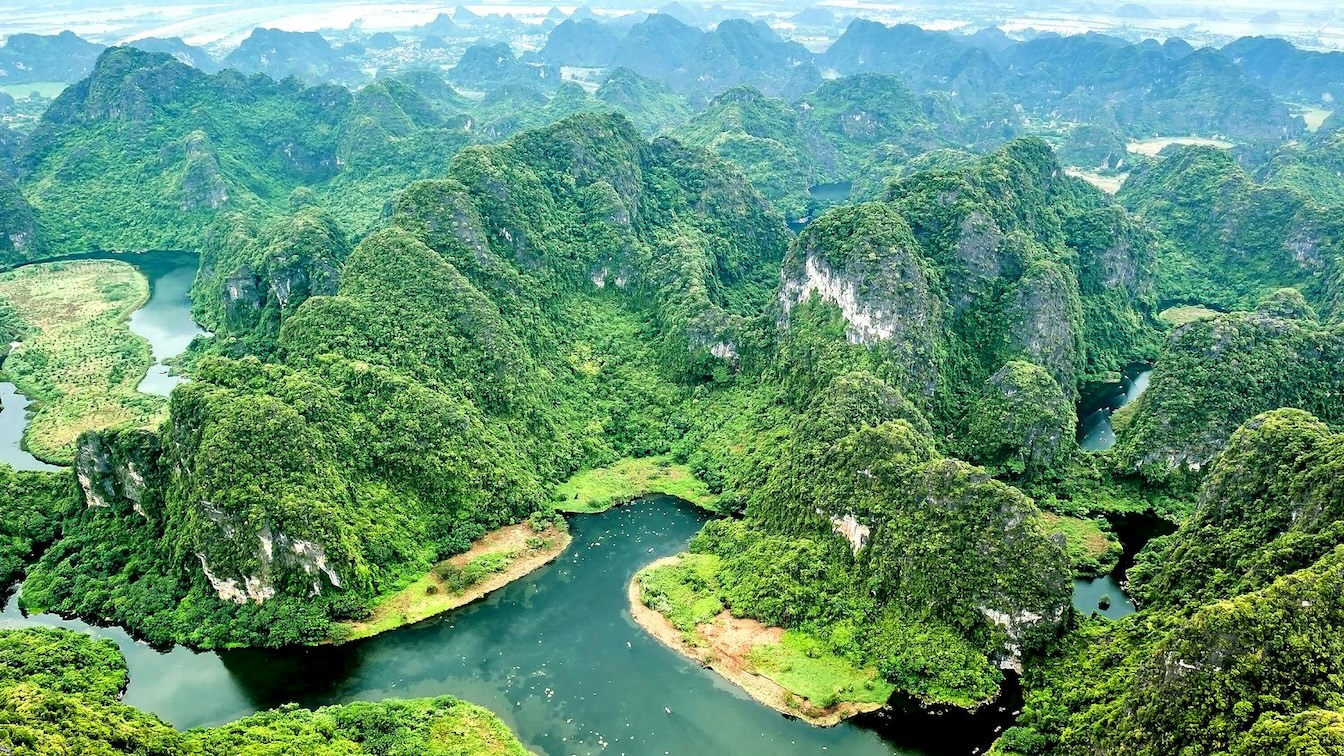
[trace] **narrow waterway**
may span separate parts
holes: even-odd
[[[1112,518],[1111,523],[1124,549],[1122,557],[1114,570],[1109,574],[1090,579],[1074,581],[1073,606],[1081,612],[1088,614],[1095,612],[1109,618],[1118,619],[1136,611],[1136,606],[1123,590],[1125,572],[1133,563],[1134,556],[1153,537],[1170,531],[1172,526],[1151,515]],[[1114,412],[1134,401],[1147,390],[1151,373],[1151,365],[1135,364],[1126,368],[1119,383],[1092,384],[1085,389],[1078,408],[1078,437],[1080,449],[1093,452],[1105,451],[1115,445],[1116,438],[1111,421]],[[1107,598],[1106,607],[1101,606],[1103,598]]]
[[[30,402],[24,395],[18,392],[16,386],[9,382],[0,382],[0,462],[8,464],[17,470],[40,471],[56,471],[64,468],[43,462],[35,457],[23,447],[23,437],[30,419],[28,408]]]
[[[171,374],[167,361],[183,353],[196,336],[205,333],[192,319],[189,293],[197,268],[197,256],[191,253],[167,252],[151,252],[132,255],[115,255],[96,254],[73,256],[67,259],[117,259],[133,264],[148,280],[151,295],[145,305],[130,315],[128,329],[149,341],[154,361],[137,389],[144,393],[166,396],[186,378]],[[30,419],[29,401],[11,382],[0,382],[0,460],[19,470],[55,471],[62,468],[37,459],[23,447],[23,437]]]
[[[311,707],[349,701],[451,694],[491,708],[505,720],[529,749],[544,754],[895,754],[962,755],[984,750],[1009,719],[1016,693],[980,715],[931,714],[912,707],[827,729],[815,728],[760,705],[731,683],[664,647],[635,624],[628,611],[626,587],[636,571],[654,559],[681,551],[707,515],[672,497],[657,496],[600,514],[572,518],[573,545],[555,562],[473,604],[424,623],[339,647],[195,653],[178,648],[165,654],[133,641],[120,630],[92,628],[91,632],[115,639],[127,655],[132,679],[124,701],[157,714],[178,727],[216,724],[291,701]],[[85,624],[48,617],[23,618],[12,603],[0,615],[0,625],[53,624],[88,629]]]
[[[184,381],[184,377],[172,374],[166,362],[184,353],[194,337],[207,333],[193,321],[189,293],[197,271],[198,262],[195,254],[185,253],[154,252],[141,255],[135,258],[120,258],[135,265],[149,280],[150,297],[147,303],[131,315],[128,321],[129,330],[150,342],[154,363],[138,386],[139,392],[168,396],[174,387]]]
[[[1112,447],[1117,440],[1111,424],[1111,418],[1114,412],[1134,401],[1147,389],[1152,367],[1145,364],[1135,364],[1126,369],[1119,383],[1094,384],[1084,389],[1083,396],[1078,408],[1078,444],[1084,451],[1103,451]]]

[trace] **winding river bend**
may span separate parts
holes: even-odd
[[[149,279],[150,297],[146,304],[129,317],[128,329],[150,342],[154,363],[138,387],[139,392],[166,396],[170,394],[173,387],[184,381],[183,377],[170,374],[170,367],[164,362],[184,353],[194,337],[207,333],[192,320],[189,293],[197,271],[197,257],[190,253],[156,252],[141,254],[135,258],[118,257],[136,266]]]
[[[123,632],[47,616],[22,617],[12,603],[0,614],[0,627],[39,624],[79,628],[116,640],[127,656],[132,678],[124,701],[157,714],[178,727],[216,724],[288,702],[311,706],[360,700],[452,694],[491,708],[511,726],[529,749],[545,754],[612,753],[720,754],[969,754],[986,746],[1010,718],[995,707],[976,717],[898,711],[823,730],[788,718],[755,702],[735,686],[663,646],[635,624],[629,614],[625,588],[635,572],[653,559],[680,551],[706,520],[706,514],[672,497],[656,496],[600,514],[572,518],[573,545],[556,561],[466,607],[416,625],[345,646],[199,653],[179,648],[162,653],[134,641]]]
[[[197,335],[205,333],[192,319],[189,293],[198,265],[196,254],[177,252],[150,252],[141,254],[109,256],[103,253],[76,255],[64,259],[117,259],[133,265],[149,280],[150,296],[145,305],[130,315],[128,329],[150,342],[154,363],[137,389],[144,393],[167,396],[184,378],[170,374],[166,361],[183,353]],[[29,401],[11,382],[0,382],[0,461],[20,470],[55,471],[63,468],[40,461],[23,448],[23,437],[29,421]]]
[[[625,589],[635,572],[656,558],[680,552],[708,515],[673,497],[656,496],[600,514],[572,518],[573,544],[559,559],[476,603],[413,626],[340,647],[195,652],[181,647],[156,650],[123,632],[49,615],[24,616],[12,597],[0,612],[0,627],[61,626],[113,639],[127,656],[131,680],[124,700],[181,728],[218,724],[292,701],[310,707],[350,701],[451,694],[488,707],[504,719],[529,749],[542,754],[619,753],[704,754],[708,753],[948,756],[982,752],[1011,720],[1021,698],[1015,681],[1010,681],[1001,700],[978,713],[928,712],[909,704],[820,730],[760,705],[731,683],[664,647],[635,624],[629,614]],[[132,330],[150,341],[156,363],[139,390],[166,395],[181,379],[169,375],[163,361],[181,352],[201,330],[191,320],[188,293],[196,266],[195,257],[159,253],[127,259],[150,278],[151,299],[129,319]],[[12,435],[15,450],[26,422],[22,398],[4,394],[6,412],[0,413],[0,446]]]
[[[1135,554],[1153,537],[1170,532],[1173,526],[1152,516],[1112,517],[1111,523],[1125,551],[1116,567],[1111,573],[1092,579],[1074,581],[1073,605],[1084,614],[1095,612],[1116,620],[1137,610],[1122,588],[1125,570],[1133,564]],[[1152,366],[1139,363],[1126,368],[1119,383],[1093,384],[1085,390],[1078,408],[1078,443],[1084,451],[1104,451],[1112,447],[1117,440],[1110,421],[1114,412],[1136,400],[1148,388]],[[1110,597],[1109,606],[1102,610],[1098,604],[1103,597]]]

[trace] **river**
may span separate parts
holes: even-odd
[[[198,653],[179,648],[163,653],[133,641],[123,632],[45,616],[24,619],[11,603],[0,615],[0,625],[49,624],[83,629],[116,640],[126,654],[132,678],[124,702],[155,713],[180,728],[217,724],[291,701],[309,707],[350,701],[449,694],[486,706],[500,715],[530,750],[545,754],[610,753],[719,754],[968,754],[985,747],[1010,719],[995,706],[979,716],[898,711],[824,729],[785,717],[751,699],[737,687],[660,644],[631,620],[625,590],[637,569],[659,557],[679,552],[707,518],[703,512],[672,497],[655,496],[601,514],[572,517],[573,545],[554,562],[472,604],[422,623],[344,646]],[[1003,704],[1017,707],[1015,687]]]
[[[1103,451],[1112,447],[1117,441],[1110,421],[1114,412],[1137,399],[1148,387],[1152,367],[1142,363],[1129,366],[1123,373],[1120,382],[1092,384],[1085,388],[1078,409],[1078,444],[1084,451]]]
[[[146,304],[131,315],[128,321],[129,330],[149,341],[154,362],[137,388],[140,392],[166,396],[186,378],[170,374],[170,367],[164,362],[182,354],[196,336],[207,333],[192,320],[189,293],[198,268],[197,256],[189,253],[153,252],[130,257],[117,257],[136,266],[149,280],[150,297]]]
[[[205,333],[191,318],[190,288],[195,276],[198,263],[195,254],[171,252],[150,252],[130,255],[84,254],[62,259],[117,259],[134,265],[148,280],[151,295],[145,305],[130,315],[128,329],[149,341],[154,361],[138,388],[140,392],[165,396],[186,378],[170,374],[165,361],[180,355],[197,335]],[[55,471],[63,468],[38,460],[23,447],[23,436],[30,418],[29,401],[11,382],[0,382],[0,461],[20,470]]]
[[[659,557],[679,552],[706,521],[706,513],[671,497],[657,496],[603,513],[570,519],[575,541],[558,560],[472,604],[439,617],[366,640],[335,647],[195,652],[185,648],[153,649],[117,628],[102,628],[49,615],[23,617],[13,597],[0,613],[0,628],[52,624],[114,639],[127,657],[131,679],[124,700],[181,728],[219,724],[292,701],[308,707],[351,701],[450,694],[489,707],[503,718],[530,750],[545,754],[609,753],[882,754],[949,756],[982,752],[1011,721],[1021,693],[1011,680],[1001,701],[974,715],[956,711],[930,713],[908,704],[823,730],[786,717],[754,701],[736,686],[661,645],[633,623],[626,604],[626,585],[639,568]],[[163,361],[181,352],[200,331],[191,320],[188,293],[195,270],[195,258],[161,255],[128,259],[150,278],[151,299],[129,319],[131,330],[150,340],[156,364],[139,387],[143,392],[167,394],[180,379],[168,375]],[[15,448],[26,424],[21,397],[1,394],[11,412],[0,413],[0,445],[13,435]]]
[[[1137,611],[1135,606],[1122,587],[1125,572],[1132,563],[1135,555],[1153,537],[1170,531],[1172,526],[1151,515],[1111,518],[1111,523],[1125,551],[1115,569],[1109,574],[1091,579],[1074,581],[1073,605],[1084,614],[1095,612],[1115,620]],[[1092,384],[1085,388],[1078,409],[1078,441],[1081,449],[1093,452],[1106,451],[1117,441],[1110,421],[1114,412],[1134,401],[1148,388],[1152,366],[1139,363],[1126,367],[1120,382]],[[1101,597],[1110,597],[1109,606],[1103,610],[1099,605]]]

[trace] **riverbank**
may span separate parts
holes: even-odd
[[[637,624],[661,643],[700,664],[713,670],[748,693],[755,700],[779,712],[821,727],[833,726],[852,716],[885,708],[882,703],[842,701],[824,708],[795,693],[778,682],[757,672],[750,658],[764,646],[782,646],[785,633],[784,629],[768,627],[754,620],[733,617],[727,610],[719,612],[709,622],[698,624],[694,631],[694,643],[664,615],[643,603],[639,574],[629,582],[627,592],[630,611]],[[640,571],[644,572],[680,564],[682,557],[678,555],[655,560]]]
[[[166,417],[167,402],[138,392],[136,387],[153,363],[150,343],[129,330],[127,319],[150,300],[149,280],[129,263],[107,260],[83,260],[30,265],[0,274],[0,298],[12,319],[3,325],[17,337],[4,361],[4,374],[32,403],[33,415],[26,431],[26,446],[36,459],[66,465],[72,461],[76,439],[83,431],[116,426],[152,426]]]
[[[687,466],[672,462],[669,456],[627,458],[607,466],[581,471],[555,488],[554,506],[557,511],[582,514],[597,513],[647,495],[662,494],[673,496],[712,511],[719,497],[711,492],[706,484],[695,476]]]
[[[496,530],[473,543],[469,550],[437,564],[421,578],[379,602],[366,620],[338,624],[328,642],[346,642],[374,636],[401,627],[422,621],[473,602],[527,575],[558,557],[572,541],[570,533],[553,525],[538,533],[527,521]]]

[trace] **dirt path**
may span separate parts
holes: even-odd
[[[784,632],[781,628],[764,626],[758,621],[734,617],[724,610],[711,621],[697,626],[695,633],[700,643],[695,645],[687,641],[683,633],[659,612],[643,605],[640,584],[637,577],[628,585],[628,598],[632,616],[642,628],[668,647],[713,670],[743,689],[757,701],[784,714],[801,719],[815,726],[834,726],[848,717],[882,708],[880,704],[843,702],[828,708],[818,707],[770,679],[755,672],[745,656],[758,645],[780,643]],[[671,556],[652,562],[645,569],[678,563],[681,557]]]

